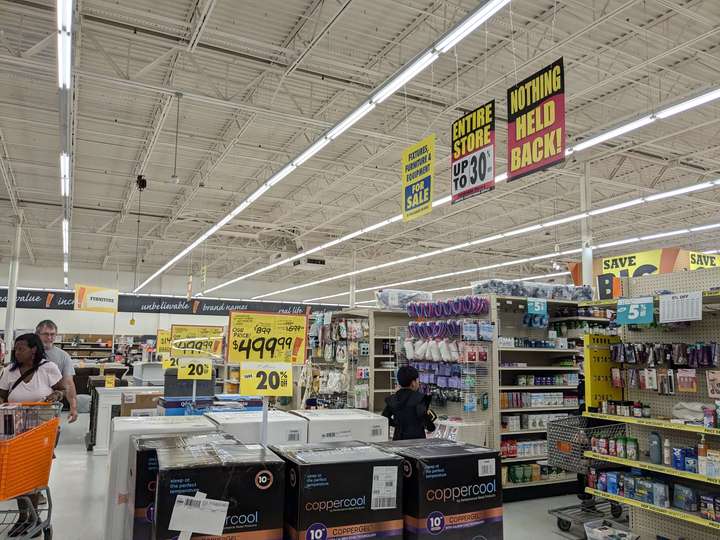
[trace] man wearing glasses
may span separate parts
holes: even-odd
[[[36,326],[36,333],[40,338],[45,348],[46,359],[56,364],[62,375],[67,399],[70,406],[69,423],[75,422],[78,418],[77,403],[77,395],[73,377],[75,373],[73,362],[69,354],[60,348],[55,346],[54,342],[57,334],[57,326],[52,320],[43,320]]]

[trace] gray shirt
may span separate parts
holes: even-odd
[[[59,347],[53,346],[50,350],[45,349],[46,359],[57,365],[63,377],[71,377],[75,375],[75,373],[73,361],[68,353]]]

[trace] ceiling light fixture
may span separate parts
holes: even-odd
[[[652,201],[647,197],[632,200],[591,211],[548,222],[531,225],[482,238],[427,252],[420,255],[411,256],[326,278],[321,280],[299,285],[254,297],[255,300],[315,285],[323,284],[336,280],[414,261],[422,258],[426,258],[476,245],[514,236],[523,235],[554,226],[561,222],[573,221],[589,215],[596,215],[618,210],[639,204],[645,204]],[[716,187],[718,181],[709,181],[704,183],[677,189],[667,193],[674,193],[670,196],[680,196],[692,191]],[[583,251],[579,248],[563,252],[562,255],[572,254]],[[662,192],[653,196],[653,201],[666,198]],[[540,260],[546,256],[537,256],[531,260]]]
[[[299,254],[295,257],[288,258],[224,282],[213,287],[204,292],[210,292],[230,285],[240,281],[289,263],[297,259],[339,244],[366,233],[402,220],[402,215],[396,215],[374,225],[349,234],[339,239],[319,246],[312,251]],[[592,147],[629,132],[647,125],[653,121],[652,117],[646,116],[584,141],[574,147],[566,149],[566,155]],[[658,118],[665,118],[720,98],[720,88],[706,93],[662,110],[654,116]],[[641,204],[650,200],[656,200],[666,197],[648,198],[653,196],[646,198],[638,198],[588,212],[588,215],[593,216]],[[449,195],[433,201],[432,207],[436,208],[451,202],[451,196]],[[508,175],[506,171],[496,176],[494,183],[498,184],[507,181]],[[568,222],[583,218],[582,213],[564,219]],[[559,224],[557,220],[543,225],[547,227]],[[489,240],[474,241],[473,244],[482,243]],[[690,189],[689,193],[705,187]],[[718,185],[719,179],[713,182]]]
[[[440,54],[446,52],[474,30],[488,20],[511,0],[491,0],[471,13],[439,39],[433,46],[418,55],[394,74],[373,93],[370,98],[352,111],[301,154],[290,162],[297,168],[316,154],[329,143],[371,111],[375,106],[388,98],[434,62]],[[138,292],[166,270],[171,267],[235,216],[241,212],[272,186],[280,181],[270,178],[232,212],[190,244],[137,287],[133,292]]]

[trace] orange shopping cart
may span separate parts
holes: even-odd
[[[63,405],[54,403],[5,403],[0,406],[0,538],[12,538],[25,539],[43,537],[47,540],[52,538],[51,516],[52,504],[48,483],[59,426],[59,415]],[[41,494],[46,499],[41,504]]]

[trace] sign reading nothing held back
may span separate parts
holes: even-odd
[[[473,196],[492,190],[495,186],[495,161],[494,157],[495,129],[495,101],[493,100],[458,119],[452,125],[451,188],[452,204]]]
[[[564,78],[563,58],[560,59],[507,90],[508,122],[508,182],[564,161],[566,144]]]

